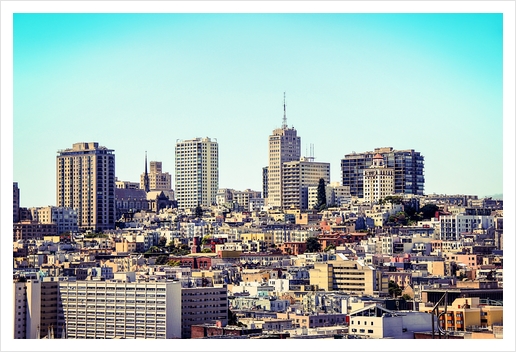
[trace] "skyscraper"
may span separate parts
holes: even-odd
[[[342,185],[350,187],[350,195],[364,198],[364,187],[363,183],[364,177],[364,170],[368,168],[372,165],[374,156],[378,154],[384,159],[386,167],[394,169],[394,194],[405,194],[424,195],[424,159],[423,155],[413,149],[405,150],[395,150],[390,146],[385,148],[375,148],[374,151],[347,154],[341,161]]]
[[[115,224],[115,159],[114,150],[101,146],[94,142],[88,143],[75,143],[72,148],[58,151],[57,162],[57,207],[73,207],[77,212],[77,222],[79,230],[86,230],[101,231],[114,228]]]
[[[216,197],[218,189],[219,174],[218,167],[218,143],[207,137],[183,141],[177,141],[175,149],[175,159],[176,197],[179,209],[192,209],[199,205],[204,206],[209,206],[216,203]]]
[[[284,95],[284,111],[282,127],[277,129],[273,130],[273,134],[269,136],[269,162],[267,174],[267,202],[268,206],[277,207],[282,207],[283,203],[282,164],[287,162],[300,160],[301,139],[297,136],[297,132],[293,127],[288,129],[286,115],[286,104]]]

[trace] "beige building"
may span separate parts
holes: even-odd
[[[269,136],[268,159],[267,186],[267,205],[271,207],[280,207],[284,206],[283,201],[283,163],[293,161],[299,161],[301,154],[301,139],[297,136],[297,132],[293,127],[288,129],[286,115],[286,104],[284,101],[284,114],[282,127],[273,130],[273,134]]]
[[[373,266],[366,265],[362,260],[350,260],[340,253],[336,253],[336,260],[324,262],[318,262],[314,263],[314,268],[310,270],[310,285],[317,285],[319,289],[326,291],[336,290],[359,294],[372,295],[374,291],[377,291],[377,284],[376,271]]]
[[[216,203],[216,199],[218,188],[219,176],[218,165],[218,143],[207,137],[183,141],[177,141],[175,149],[175,168],[176,186],[175,195],[180,209],[193,209],[199,205],[207,207]]]
[[[372,204],[385,197],[394,194],[394,169],[390,168],[387,168],[383,158],[380,154],[376,154],[373,158],[372,164],[368,169],[364,169],[363,190],[364,188],[364,200]]]
[[[34,339],[39,338],[41,314],[41,281],[37,280],[27,280],[24,282],[13,282],[13,315],[14,321],[13,320],[14,339]]]
[[[315,162],[313,157],[304,157],[299,160],[287,162],[283,163],[282,167],[283,203],[283,207],[287,208],[308,209],[309,203],[308,189],[310,186],[317,187],[321,178],[328,184],[330,180],[330,163]]]
[[[162,161],[150,161],[150,171],[147,173],[149,190],[152,191],[162,190],[165,191],[170,191],[172,188],[172,176],[167,172],[162,171]],[[145,190],[145,177],[146,173],[142,173],[140,177],[140,188]]]
[[[57,224],[57,234],[59,235],[66,232],[75,233],[78,231],[77,220],[77,212],[72,208],[60,207],[49,206],[45,207],[40,207],[30,208],[32,219],[42,224]]]
[[[98,145],[95,141],[90,143],[75,143],[72,148],[58,151],[57,162],[57,206],[72,208],[77,212],[77,219],[79,230],[85,230],[101,231],[115,228],[115,158],[114,151]]]

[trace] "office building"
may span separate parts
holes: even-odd
[[[363,182],[364,192],[364,200],[372,204],[387,196],[394,194],[394,169],[386,167],[383,157],[379,154],[376,154],[373,158],[372,166],[364,170],[364,178]]]
[[[293,127],[288,129],[286,115],[286,104],[284,100],[284,114],[282,127],[273,130],[273,134],[269,136],[269,149],[268,147],[269,163],[267,173],[267,192],[263,192],[267,194],[267,205],[270,207],[283,207],[283,169],[283,163],[294,161],[299,161],[301,156],[300,152],[301,144],[300,137],[297,136],[297,132]]]
[[[364,170],[368,169],[373,163],[374,156],[378,154],[383,157],[386,167],[394,169],[394,194],[405,194],[424,195],[424,156],[419,152],[412,149],[408,150],[395,150],[391,147],[386,148],[376,148],[372,151],[360,153],[353,153],[345,155],[345,158],[341,160],[342,186],[349,186],[351,195],[361,198],[364,198]]]
[[[95,142],[88,143],[75,143],[72,148],[58,151],[57,162],[57,206],[76,209],[78,226],[80,230],[102,231],[115,228],[115,158],[114,151],[102,146]]]
[[[286,162],[282,165],[283,203],[283,207],[287,208],[308,209],[309,204],[308,187],[317,187],[320,179],[324,179],[326,185],[330,183],[330,164],[322,162],[315,162],[313,157],[305,157],[295,161]]]
[[[200,205],[206,207],[216,203],[216,197],[218,189],[219,176],[218,165],[218,142],[207,137],[181,141],[177,141],[175,149],[175,166],[176,188],[175,196],[180,209],[192,209]]]
[[[182,338],[191,338],[191,329],[192,325],[196,325],[208,323],[216,323],[218,320],[224,327],[228,322],[228,303],[227,288],[223,287],[198,287],[194,288],[183,288],[181,293],[182,301],[181,306]]]

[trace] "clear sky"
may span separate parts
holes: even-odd
[[[268,138],[274,128],[280,127],[283,115],[283,93],[286,92],[288,125],[296,128],[301,139],[302,153],[308,155],[313,143],[316,161],[331,163],[331,181],[341,181],[340,161],[347,153],[370,151],[377,147],[417,150],[425,157],[425,193],[493,195],[502,193],[503,160],[502,69],[502,14],[209,14],[36,14],[14,14],[13,52],[14,56],[13,179],[21,188],[21,207],[55,205],[56,157],[58,150],[69,148],[76,142],[95,142],[115,150],[117,179],[137,182],[144,169],[145,150],[149,160],[163,161],[163,170],[174,175],[174,149],[176,140],[203,137],[215,138],[219,142],[220,188],[262,190],[262,167],[267,166]]]

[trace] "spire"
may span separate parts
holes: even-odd
[[[147,168],[147,150],[145,153],[145,165],[144,182],[144,188],[145,192],[149,192],[150,191],[149,180]]]
[[[283,123],[282,127],[283,129],[287,129],[287,125],[286,110],[286,95],[284,91],[284,108]]]

